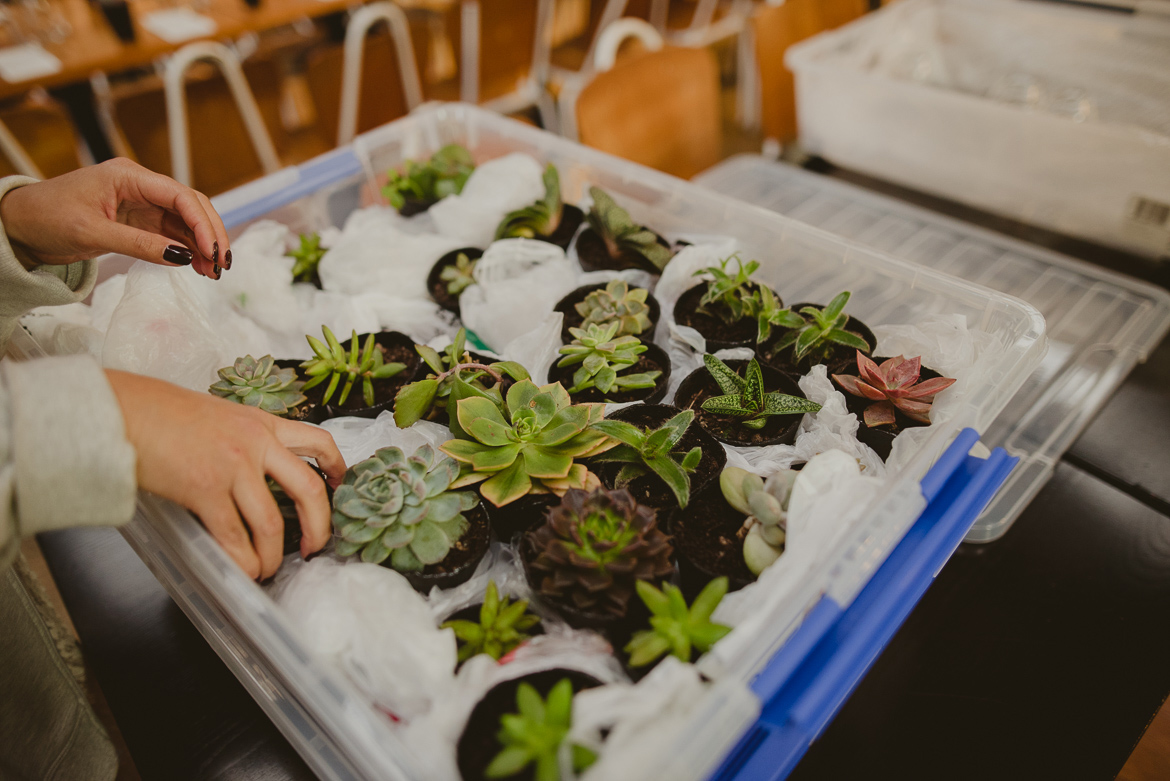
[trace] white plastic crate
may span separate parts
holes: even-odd
[[[963,427],[986,428],[1036,366],[1045,352],[1044,320],[1034,308],[1018,300],[857,245],[805,225],[469,106],[437,106],[364,135],[351,146],[218,198],[216,203],[233,233],[260,216],[281,220],[302,231],[340,224],[355,207],[379,199],[378,183],[386,169],[455,141],[466,146],[481,160],[518,150],[559,166],[566,202],[580,201],[592,183],[611,191],[639,219],[670,237],[683,232],[737,236],[746,255],[762,260],[760,276],[793,300],[821,300],[847,285],[855,293],[850,310],[872,323],[909,323],[929,313],[960,313],[1004,348],[954,419],[936,425],[929,439],[904,469],[891,477],[873,505],[787,599],[762,611],[757,629],[730,637],[703,660],[703,668],[714,680],[702,704],[672,746],[649,763],[663,779],[707,778],[757,716],[761,705],[748,686],[817,603],[847,607],[916,520],[925,500],[919,482]],[[194,518],[173,504],[143,496],[139,514],[126,530],[127,538],[222,657],[320,777],[335,779],[427,778],[428,763],[400,740],[388,719],[338,674],[319,663],[296,637],[280,609],[234,565]],[[26,336],[15,341],[16,350],[34,355],[39,349]],[[949,456],[949,475],[964,453]],[[938,495],[939,479],[932,479],[928,497]],[[965,452],[973,434],[959,441]],[[993,472],[1007,465],[1001,456]]]
[[[805,150],[846,167],[1036,225],[1154,257],[1170,254],[1170,18],[1109,12],[1024,0],[903,0],[836,30],[819,35],[789,49],[785,61],[795,74],[800,139]]]

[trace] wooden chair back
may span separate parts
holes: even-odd
[[[57,176],[83,167],[82,148],[70,116],[64,106],[45,94],[28,96],[19,103],[0,110],[0,120],[10,133],[12,141],[19,145],[20,150],[35,167],[39,174],[47,178]],[[22,173],[15,161],[6,154],[0,154],[0,177]]]

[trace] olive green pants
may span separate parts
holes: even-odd
[[[80,654],[65,628],[53,617],[52,609],[20,558],[15,566],[0,570],[0,781],[111,781],[117,774],[117,759],[114,747],[90,706],[78,679],[81,674]]]

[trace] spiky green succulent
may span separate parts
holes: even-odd
[[[459,466],[450,458],[435,459],[435,451],[425,444],[408,457],[398,447],[380,448],[374,456],[351,467],[333,497],[333,524],[338,538],[335,551],[340,556],[350,556],[360,552],[362,561],[379,564],[389,558],[392,568],[404,572],[414,572],[444,560],[452,547],[470,527],[463,513],[474,508],[480,501],[474,492],[450,490],[459,473]]]
[[[842,345],[867,353],[871,352],[872,346],[858,333],[844,329],[850,317],[843,311],[852,294],[848,290],[836,295],[829,305],[822,308],[811,306],[803,307],[797,315],[802,321],[797,325],[778,323],[788,329],[772,348],[775,353],[792,346],[795,363],[809,357],[816,361],[823,359],[831,350],[834,345]]]
[[[544,523],[530,532],[526,541],[535,555],[530,565],[542,596],[585,612],[613,616],[624,616],[637,581],[656,581],[669,578],[673,572],[671,557],[673,550],[669,537],[658,527],[655,510],[637,503],[628,491],[598,489],[591,492],[575,490],[567,492],[560,505],[549,510]]]
[[[699,305],[699,311],[718,317],[727,323],[733,324],[749,314],[750,305],[756,285],[750,276],[759,268],[759,262],[754,260],[744,264],[737,252],[719,261],[719,266],[712,266],[695,271],[694,276],[710,275],[712,279],[708,281]],[[729,272],[728,267],[733,259],[737,265],[735,272]]]
[[[668,582],[662,591],[647,582],[638,582],[636,586],[638,595],[651,612],[650,629],[637,632],[624,649],[630,656],[629,663],[631,667],[647,666],[668,653],[685,662],[691,662],[692,651],[706,653],[720,640],[731,632],[731,628],[711,621],[711,616],[728,590],[728,578],[720,577],[708,582],[689,608],[680,589]]]
[[[593,426],[622,444],[594,458],[597,463],[605,462],[622,463],[623,467],[616,477],[617,487],[626,486],[633,480],[650,472],[656,474],[673,492],[680,508],[688,506],[690,492],[690,473],[696,469],[702,457],[702,449],[697,446],[685,453],[673,450],[694,420],[695,411],[687,409],[678,413],[657,429],[642,429],[624,421],[604,420]]]
[[[496,240],[515,237],[526,238],[547,237],[553,234],[559,226],[563,215],[563,205],[558,172],[554,165],[548,164],[543,175],[545,194],[543,198],[528,206],[507,214],[499,226],[495,236]]]
[[[292,270],[293,282],[314,282],[317,277],[318,268],[321,260],[327,251],[320,246],[320,235],[316,232],[309,234],[301,234],[299,238],[299,247],[287,254],[296,260]]]
[[[804,398],[765,390],[762,373],[757,359],[753,357],[747,367],[746,378],[741,377],[713,355],[704,354],[704,364],[724,395],[709,398],[701,404],[702,411],[739,418],[742,426],[757,430],[764,427],[771,416],[814,413],[821,409],[821,405]]]
[[[574,338],[573,342],[560,348],[559,353],[564,356],[557,364],[558,368],[579,365],[572,378],[573,384],[567,391],[571,394],[579,393],[590,388],[595,388],[603,394],[614,392],[619,393],[639,389],[653,388],[662,372],[657,370],[638,373],[624,373],[638,362],[638,356],[648,349],[634,336],[615,337],[619,328],[618,322],[612,322],[608,325],[590,325],[586,328],[571,328],[570,333]]]
[[[519,683],[516,694],[517,713],[502,714],[497,738],[502,748],[484,771],[485,778],[496,779],[513,777],[534,764],[533,775],[534,781],[561,781],[559,752],[571,729],[573,692],[571,681],[566,677],[553,686],[546,700],[527,682]],[[596,754],[586,747],[574,744],[571,748],[572,770],[576,773],[582,772],[596,761]]]
[[[615,322],[619,324],[616,336],[637,336],[649,330],[652,325],[649,315],[649,307],[647,303],[648,291],[644,288],[631,288],[625,280],[615,279],[607,283],[605,287],[588,293],[584,300],[575,304],[576,311],[583,319],[581,328],[587,328],[591,325],[607,325]]]
[[[765,480],[743,469],[728,466],[720,476],[720,488],[729,505],[746,516],[743,549],[744,561],[750,571],[757,576],[783,553],[786,540],[787,513],[792,491],[798,472],[790,469],[781,470]]]
[[[662,271],[673,256],[671,251],[659,243],[656,234],[647,228],[633,222],[628,212],[616,204],[612,197],[596,186],[590,188],[593,205],[587,217],[590,226],[603,240],[610,256],[616,260],[625,249],[643,257],[655,268]]]
[[[451,144],[441,148],[426,162],[406,161],[401,171],[389,170],[387,183],[382,189],[382,194],[395,209],[402,209],[407,197],[423,202],[437,201],[447,196],[460,193],[475,168],[474,162],[467,149],[457,144]]]
[[[568,489],[599,486],[600,481],[578,460],[604,451],[618,444],[603,433],[590,427],[604,417],[604,404],[572,404],[568,392],[558,383],[538,387],[530,380],[520,380],[508,389],[503,410],[490,399],[478,395],[461,399],[456,404],[456,420],[464,437],[445,442],[439,449],[461,462],[463,471],[454,487],[460,487],[481,482],[480,494],[495,506],[504,506],[530,493],[552,493],[563,495]]]
[[[255,407],[279,416],[287,415],[290,410],[307,400],[302,391],[306,384],[298,380],[294,368],[277,369],[272,355],[267,355],[258,360],[247,355],[237,359],[232,367],[220,368],[217,373],[221,379],[209,387],[209,392],[222,398],[248,406]]]
[[[762,344],[770,339],[772,328],[776,326],[784,328],[801,328],[804,324],[804,318],[787,307],[782,307],[780,301],[769,287],[761,285],[744,301],[745,315],[754,318],[757,322],[757,343]]]
[[[375,402],[373,380],[392,378],[407,368],[405,364],[396,362],[384,363],[382,352],[377,347],[374,334],[369,334],[359,354],[359,342],[356,330],[352,333],[350,350],[348,355],[328,326],[322,326],[326,344],[310,335],[306,337],[316,357],[302,363],[301,367],[310,378],[304,387],[305,391],[329,379],[329,384],[321,402],[327,405],[343,379],[344,384],[338,401],[338,405],[344,405],[356,380],[361,379],[364,400],[367,406],[373,406]]]
[[[475,283],[474,272],[477,260],[472,259],[465,253],[460,252],[456,257],[455,264],[444,267],[440,272],[440,281],[446,284],[447,293],[452,296],[457,297],[468,287]]]
[[[501,597],[494,581],[489,581],[480,610],[478,622],[463,620],[450,620],[443,623],[441,628],[451,628],[459,642],[458,661],[463,662],[479,654],[486,654],[498,661],[530,638],[527,631],[540,623],[540,616],[527,612],[528,600],[519,600],[513,603],[506,594]]]

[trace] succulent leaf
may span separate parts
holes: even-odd
[[[597,462],[618,462],[630,464],[617,477],[618,487],[625,486],[632,480],[645,474],[647,469],[653,471],[673,492],[680,508],[685,508],[689,502],[690,488],[689,473],[696,469],[702,456],[701,448],[696,447],[684,454],[673,450],[694,420],[694,410],[682,410],[656,430],[644,429],[621,421],[605,420],[593,424],[593,428],[624,444],[596,457]]]
[[[535,765],[532,775],[538,781],[560,781],[560,767],[558,754],[571,729],[573,690],[568,678],[560,680],[550,691],[546,702],[526,681],[519,684],[516,694],[517,713],[502,715],[497,737],[502,748],[485,769],[484,776],[490,779],[508,778],[519,774],[531,765]],[[575,744],[571,746],[574,772],[582,772],[596,760],[596,755],[587,748]]]
[[[218,370],[220,380],[209,387],[209,392],[224,399],[260,409],[279,416],[285,416],[294,408],[306,400],[303,391],[307,382],[297,380],[295,370],[291,368],[276,369],[271,354],[257,360],[248,355],[237,359],[233,366]]]
[[[513,237],[527,238],[548,237],[558,229],[563,213],[559,176],[555,165],[549,164],[544,171],[543,180],[545,187],[544,197],[530,205],[507,214],[496,230],[495,240]]]
[[[815,413],[821,409],[821,405],[803,398],[775,392],[766,392],[761,370],[756,358],[752,358],[746,368],[746,380],[740,377],[715,356],[706,353],[704,360],[707,369],[725,395],[711,397],[702,402],[701,409],[714,414],[741,418],[740,424],[747,428],[757,430],[765,426],[769,417],[792,414]]]
[[[582,327],[587,330],[590,325],[604,326],[616,322],[618,326],[615,336],[637,336],[650,329],[651,324],[647,302],[648,292],[645,288],[631,288],[625,280],[615,279],[607,283],[606,288],[592,291],[580,302],[575,305],[576,312],[583,318]]]
[[[401,171],[389,170],[387,183],[382,189],[382,194],[395,209],[402,209],[407,196],[423,202],[440,200],[448,195],[460,193],[475,167],[470,154],[463,146],[452,144],[440,148],[427,162],[405,161]]]
[[[864,409],[863,418],[867,427],[894,426],[897,422],[896,409],[914,421],[929,425],[931,408],[935,395],[954,384],[955,379],[942,377],[933,378],[920,382],[921,357],[907,359],[901,355],[889,359],[879,365],[858,349],[857,358],[859,376],[847,375],[833,375],[834,381],[849,394],[875,402]]]
[[[658,237],[650,230],[634,223],[628,212],[620,207],[607,193],[596,187],[591,187],[589,191],[594,204],[586,217],[590,225],[604,241],[611,256],[617,258],[624,249],[642,256],[661,272],[673,256],[671,251],[658,242]]]
[[[733,508],[747,516],[743,525],[747,529],[743,549],[745,562],[751,572],[757,576],[781,555],[785,545],[788,504],[798,472],[788,469],[780,470],[765,481],[745,470],[729,467],[720,475],[720,487],[725,499]]]
[[[692,649],[704,654],[731,631],[730,627],[712,623],[709,619],[728,590],[728,578],[721,577],[708,582],[689,609],[680,589],[672,584],[666,583],[661,591],[645,581],[637,584],[638,595],[652,612],[651,629],[637,632],[624,649],[630,656],[630,667],[646,666],[669,652],[684,662],[691,662]]]

